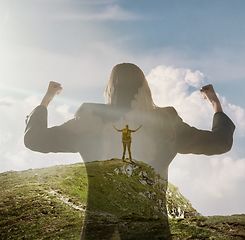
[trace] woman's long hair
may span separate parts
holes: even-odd
[[[125,108],[131,108],[136,107],[142,109],[152,109],[155,105],[152,99],[151,91],[145,76],[139,67],[131,63],[122,63],[117,65],[113,68],[107,85],[105,91],[104,95],[105,95],[106,104],[109,104],[113,106]]]
[[[113,112],[115,113],[117,108],[119,111],[118,117],[119,115],[120,117],[122,112],[118,109],[128,109],[143,110],[137,113],[137,118],[140,119],[140,123],[143,124],[148,123],[153,128],[152,130],[148,129],[150,131],[159,133],[159,129],[161,132],[161,137],[157,140],[159,144],[163,144],[163,142],[175,142],[175,127],[172,118],[168,113],[168,112],[156,106],[153,101],[151,91],[147,81],[144,74],[141,69],[137,66],[131,63],[122,63],[117,65],[113,68],[107,85],[105,91],[104,95],[105,95],[106,104],[116,107]]]

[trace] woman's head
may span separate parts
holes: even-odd
[[[107,85],[105,91],[105,95],[106,103],[119,107],[132,108],[132,101],[137,102],[137,105],[141,104],[141,108],[147,108],[147,105],[151,107],[154,105],[152,99],[151,92],[146,79],[143,73],[140,68],[133,64],[129,63],[123,63],[117,65],[113,68]],[[141,97],[138,95],[142,95]]]

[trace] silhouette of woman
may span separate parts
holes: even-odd
[[[150,89],[143,73],[135,64],[123,63],[115,66],[112,70],[105,92],[106,104],[84,103],[78,110],[73,119],[61,125],[50,128],[47,127],[47,107],[56,94],[60,93],[62,88],[60,83],[50,82],[48,89],[41,103],[28,117],[24,140],[26,147],[32,150],[45,153],[50,152],[79,152],[86,163],[97,160],[101,161],[113,158],[121,153],[121,147],[116,138],[112,125],[123,125],[138,126],[142,124],[142,129],[135,136],[135,143],[133,147],[135,159],[148,164],[167,181],[168,177],[168,167],[177,153],[187,154],[189,153],[211,155],[225,153],[231,149],[235,127],[231,120],[223,112],[221,105],[212,85],[203,86],[200,91],[204,98],[209,100],[214,109],[213,126],[211,131],[200,130],[190,126],[182,121],[173,107],[158,108],[153,102]],[[114,216],[113,222],[96,219],[91,211],[94,201],[92,191],[93,185],[88,178],[88,188],[87,207],[82,234],[82,239],[111,239],[117,232],[117,239],[171,239],[171,234],[169,228],[166,207],[159,211],[159,221],[153,222],[146,212],[151,209],[150,204],[148,209],[142,208],[141,204],[137,204],[137,212],[141,212],[141,218],[129,222],[124,220],[123,214]],[[108,200],[108,204],[118,207],[122,213],[125,209],[113,203],[114,195]],[[125,195],[125,205],[132,200]],[[166,193],[167,185],[165,185],[164,194]],[[87,166],[88,175],[90,170]],[[138,238],[140,232],[142,237]]]
[[[131,137],[131,133],[134,132],[138,131],[141,127],[142,125],[138,128],[136,130],[132,130],[128,128],[130,127],[127,125],[126,126],[124,129],[120,130],[118,130],[113,124],[113,126],[118,132],[122,132],[122,136],[123,150],[123,154],[122,158],[123,162],[125,159],[126,147],[127,147],[129,155],[129,159],[132,160],[131,151],[131,144],[132,140]]]

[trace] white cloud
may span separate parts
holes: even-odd
[[[245,137],[245,109],[241,108],[243,107],[238,106],[228,103],[227,102],[224,98],[223,100],[224,110],[231,118],[234,122],[237,128],[237,132],[238,136],[243,137]]]
[[[198,70],[197,69],[194,73],[189,69],[185,69],[186,71],[185,76],[185,80],[190,86],[199,87],[204,83],[204,74],[202,73]]]
[[[210,128],[211,123],[212,111],[212,107],[208,103],[208,101],[204,101],[202,97],[199,92],[200,87],[205,84],[205,78],[204,74],[197,70],[198,71],[193,72],[189,69],[180,68],[176,68],[172,66],[167,67],[163,65],[152,70],[147,77],[152,93],[154,101],[157,105],[162,107],[167,106],[174,106],[182,118],[187,122],[192,125],[205,128]],[[199,88],[197,91],[191,92],[191,87]]]
[[[199,128],[211,129],[213,110],[208,100],[204,100],[199,92],[201,86],[205,85],[205,75],[199,71],[192,72],[190,69],[176,68],[170,66],[168,67],[163,65],[157,67],[151,71],[147,77],[152,92],[153,98],[156,104],[161,107],[168,106],[174,106],[180,115],[186,122]],[[228,103],[225,97],[221,96],[217,93],[218,96],[222,104],[224,111],[234,122],[237,128],[238,136],[245,137],[245,110],[241,107]],[[198,88],[198,90],[194,91],[190,87]]]
[[[12,137],[12,133],[8,132],[4,132],[4,131],[0,129],[0,145],[2,143],[6,143],[10,141]]]
[[[200,51],[200,55],[198,57],[192,56],[196,53],[194,49],[190,48],[188,50],[184,49],[176,49],[170,46],[164,46],[154,52],[148,52],[147,57],[141,55],[141,59],[145,57],[147,64],[139,65],[143,70],[150,70],[156,66],[161,65],[169,66],[174,65],[175,67],[189,69],[202,69],[202,72],[205,73],[204,79],[208,79],[210,83],[223,83],[240,79],[241,83],[245,77],[244,65],[245,57],[241,52],[238,54],[234,54],[234,52],[229,49],[217,46],[216,51]]]
[[[197,70],[197,71],[193,72],[189,69],[180,68],[176,68],[173,66],[166,66],[162,65],[152,69],[147,77],[150,86],[154,95],[155,100],[156,104],[160,105],[164,104],[164,105],[173,103],[180,104],[184,100],[187,95],[188,90],[190,86],[197,87],[201,87],[204,83],[204,74]]]
[[[227,157],[211,158],[210,160],[211,168],[209,174],[209,178],[202,182],[202,186],[203,190],[210,194],[211,197],[223,199],[224,198],[234,196],[234,194],[238,192],[241,185],[241,180],[244,184],[245,180],[245,159],[239,159],[235,161],[231,157]]]
[[[25,118],[34,108],[40,104],[41,98],[35,96],[31,96],[24,99],[20,99],[9,97],[0,98],[0,110],[2,118],[0,120],[0,168],[0,172],[11,170],[24,170],[30,168],[34,168],[50,166],[58,164],[67,164],[76,162],[82,159],[77,155],[68,154],[49,154],[45,155],[31,151],[24,146],[23,136],[25,127]],[[58,125],[73,117],[73,114],[69,113],[70,105],[58,105],[54,101],[49,108],[49,121],[51,125]]]
[[[64,121],[67,121],[73,118],[74,117],[74,113],[69,112],[70,106],[66,104],[62,104],[64,105],[59,105],[56,109],[56,110],[64,119]]]
[[[0,120],[0,135],[1,133],[0,142],[1,155],[0,170],[1,172],[15,168],[20,169],[18,168],[24,169],[28,167],[28,159],[25,159],[25,155],[26,151],[24,148],[23,139],[23,134],[25,126],[25,118],[28,112],[30,112],[38,100],[34,97],[30,97],[24,100],[16,99],[12,97],[5,97],[0,99],[0,103],[6,103],[4,104],[0,104],[0,111],[2,116],[3,116]]]
[[[96,4],[100,5],[105,4],[110,4],[115,3],[120,1],[118,0],[94,0],[86,1],[88,0],[83,0],[84,5],[85,4],[90,4],[88,5],[93,4],[91,5]]]
[[[182,194],[190,200],[195,208],[204,215],[215,215],[219,214],[224,215],[228,215],[236,213],[243,213],[245,205],[245,192],[243,191],[245,182],[245,158],[236,160],[230,156],[233,154],[225,154],[227,155],[210,157],[190,155],[178,155],[174,161],[171,164],[169,171],[169,181],[179,187]]]
[[[26,98],[23,100],[23,104],[22,106],[27,113],[30,109],[33,109],[40,104],[41,100],[39,97],[35,96],[31,95],[33,96],[30,96]]]
[[[137,14],[128,12],[117,5],[108,5],[110,6],[106,6],[103,10],[95,11],[98,13],[87,13],[89,12],[83,13],[84,12],[79,13],[75,13],[55,15],[51,18],[57,19],[68,20],[83,20],[83,21],[106,20],[125,21],[137,20],[141,17]]]
[[[124,9],[118,5],[118,0],[84,1],[80,1],[78,2],[73,0],[67,1],[51,0],[53,1],[37,0],[32,2],[17,2],[13,5],[6,2],[6,4],[0,4],[4,11],[0,11],[0,26],[4,23],[10,20],[15,22],[17,19],[26,20],[41,19],[48,20],[52,19],[57,20],[76,20],[89,21],[100,20],[98,21],[108,20],[123,21],[136,20],[140,18],[139,14],[133,13]]]
[[[188,198],[189,198],[198,211],[205,215],[242,213],[241,211],[244,207],[245,194],[242,190],[245,183],[245,158],[240,158],[234,153],[231,152],[225,155],[212,157],[189,155],[178,155],[170,166],[169,173],[169,181],[179,187],[181,192]],[[160,106],[174,106],[185,122],[198,128],[210,130],[212,125],[213,111],[212,107],[208,101],[203,99],[198,89],[205,83],[205,76],[199,71],[192,72],[191,70],[187,69],[163,66],[159,66],[153,69],[147,77],[150,85],[155,103]],[[224,110],[231,119],[235,122],[240,138],[244,136],[244,126],[245,112],[243,108],[231,104],[223,97],[218,94],[223,106]],[[235,197],[236,204],[233,203]]]

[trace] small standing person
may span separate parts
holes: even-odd
[[[131,132],[135,132],[139,130],[140,129],[142,125],[140,125],[136,130],[132,130],[128,128],[130,127],[127,125],[126,126],[124,129],[121,130],[117,129],[113,124],[113,126],[118,132],[122,132],[122,137],[123,149],[123,153],[122,160],[124,161],[125,158],[126,148],[127,147],[129,155],[129,159],[132,160],[131,151]]]

